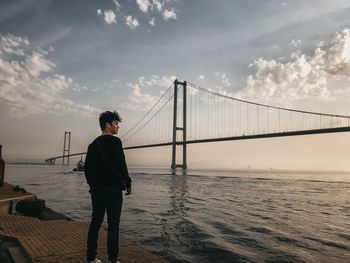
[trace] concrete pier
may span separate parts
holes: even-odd
[[[0,242],[6,238],[13,238],[20,246],[16,249],[12,248],[7,251],[11,256],[13,262],[38,262],[36,263],[72,262],[81,263],[86,262],[86,238],[89,225],[89,222],[82,222],[64,219],[44,220],[37,218],[15,214],[14,208],[15,202],[28,198],[33,198],[34,194],[28,193],[12,192],[13,186],[9,184],[5,184],[4,188],[0,188],[0,207],[2,207],[0,214]],[[119,260],[123,263],[167,263],[167,261],[126,240],[120,240],[120,253]],[[107,231],[101,228],[99,233],[98,252],[97,256],[103,262],[107,262]]]

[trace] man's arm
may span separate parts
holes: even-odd
[[[84,172],[86,180],[90,187],[93,183],[93,176],[94,170],[93,163],[94,165],[93,156],[92,148],[91,143],[88,148],[88,149],[85,160]]]
[[[118,137],[118,146],[121,158],[121,175],[125,183],[127,188],[127,193],[125,194],[130,194],[132,190],[131,187],[131,183],[132,181],[129,175],[124,153],[121,140]]]

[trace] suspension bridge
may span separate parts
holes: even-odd
[[[134,125],[130,129],[120,136],[125,150],[143,148],[172,146],[171,168],[187,168],[187,145],[191,144],[238,140],[255,139],[328,133],[345,132],[350,131],[350,116],[308,111],[274,106],[245,100],[233,97],[226,93],[203,88],[188,82],[175,80],[162,94],[149,111]],[[47,163],[54,164],[57,159],[62,159],[64,164],[66,158],[69,164],[69,157],[85,155],[87,146],[79,146],[83,151],[74,154],[70,153],[71,132],[65,132],[63,154],[46,160]],[[182,150],[182,162],[180,163],[176,160],[178,147]],[[76,141],[73,136],[73,142],[80,144]]]

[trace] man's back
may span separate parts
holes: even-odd
[[[131,181],[128,172],[123,151],[122,144],[119,138],[112,136],[118,133],[119,127],[119,122],[122,120],[117,112],[106,111],[100,114],[99,121],[102,135],[98,137],[89,145],[85,162],[85,175],[88,185],[89,183],[92,203],[92,210],[91,221],[88,234],[87,243],[87,262],[90,263],[102,262],[96,258],[97,252],[97,247],[98,233],[104,218],[105,213],[107,213],[108,230],[107,247],[109,262],[118,263],[119,247],[119,226],[123,200],[122,188],[124,184],[126,187],[126,195],[132,194]]]
[[[106,134],[108,135],[102,135],[98,137],[89,145],[88,150],[86,157],[85,164],[85,175],[88,183],[90,187],[94,186],[113,185],[120,185],[122,179],[128,187],[131,181],[126,164],[121,142],[119,138]]]

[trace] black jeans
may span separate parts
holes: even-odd
[[[103,221],[105,212],[107,212],[108,233],[107,244],[107,249],[109,260],[116,263],[118,257],[119,251],[119,227],[123,198],[122,191],[120,186],[97,186],[90,189],[93,210],[92,211],[91,223],[89,229],[87,241],[87,260],[90,261],[95,259],[97,252],[97,247],[98,233],[100,228]]]

